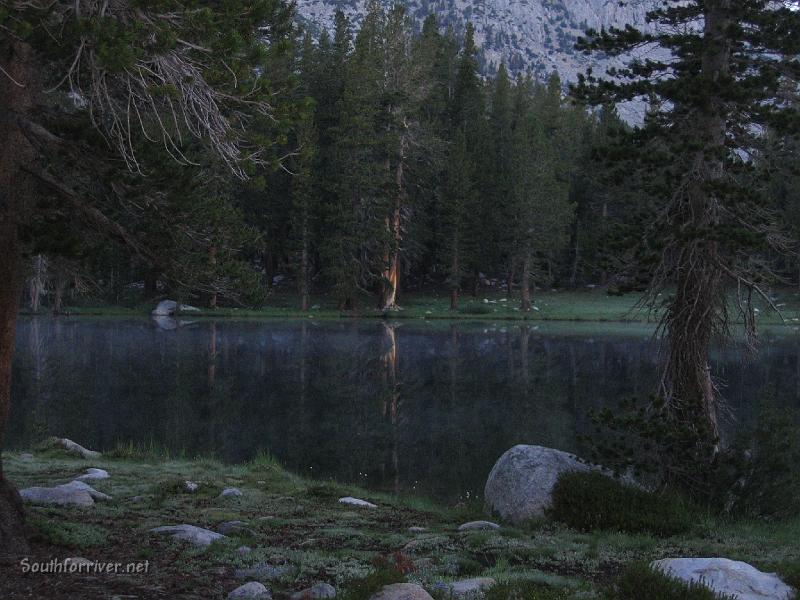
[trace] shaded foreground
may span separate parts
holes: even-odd
[[[420,583],[435,595],[443,582],[486,576],[497,580],[500,597],[537,598],[602,598],[609,584],[628,564],[673,556],[727,556],[782,575],[795,586],[799,558],[800,518],[775,524],[764,522],[724,522],[709,518],[698,521],[687,535],[662,538],[613,532],[582,533],[548,520],[521,528],[503,526],[498,530],[458,531],[459,524],[482,517],[480,503],[443,507],[418,498],[401,498],[369,492],[346,485],[302,479],[283,470],[273,459],[263,456],[247,464],[233,466],[210,460],[174,461],[145,456],[113,458],[113,453],[90,461],[67,456],[54,449],[6,456],[8,477],[19,487],[64,485],[92,466],[107,470],[111,478],[88,482],[113,498],[84,508],[28,506],[31,543],[29,563],[72,557],[123,563],[147,562],[146,574],[61,574],[23,573],[19,558],[0,562],[3,597],[106,598],[110,596],[148,598],[222,598],[246,581],[261,580],[278,600],[320,581],[336,586],[339,598],[369,598],[382,584],[402,579]],[[189,524],[217,531],[222,522],[243,521],[223,538],[203,547],[149,532],[157,526]],[[341,496],[353,496],[374,502],[376,508],[339,504]],[[238,487],[242,496],[221,497],[223,488]],[[259,567],[256,575],[236,577],[236,570]],[[195,491],[186,490],[186,480],[199,484]]]

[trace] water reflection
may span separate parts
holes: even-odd
[[[448,499],[479,492],[495,459],[511,445],[525,441],[576,451],[577,433],[588,430],[587,410],[615,404],[621,397],[646,397],[652,389],[656,367],[654,346],[647,328],[617,326],[614,331],[552,324],[530,325],[454,324],[435,322],[194,321],[169,327],[144,319],[22,319],[14,365],[10,445],[28,446],[45,435],[60,435],[103,450],[128,441],[185,451],[189,455],[213,453],[229,461],[244,461],[263,448],[295,470],[396,491],[412,489]],[[767,340],[756,363],[743,364],[734,350],[716,356],[715,371],[728,382],[723,394],[739,420],[751,420],[763,398],[800,407],[800,337],[786,328]]]

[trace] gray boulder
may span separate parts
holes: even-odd
[[[178,540],[184,540],[198,546],[207,546],[216,540],[225,539],[224,535],[199,527],[187,524],[167,526],[156,527],[150,530],[152,533],[167,534]]]
[[[152,316],[160,317],[161,316],[165,317],[172,316],[179,312],[195,312],[200,310],[199,308],[188,305],[180,304],[175,301],[166,299],[159,302],[155,309],[151,312]]]
[[[473,521],[462,524],[458,528],[459,531],[465,531],[484,530],[482,531],[491,530],[499,530],[500,526],[493,522],[482,520],[477,521]]]
[[[327,583],[317,583],[311,587],[295,593],[290,596],[290,600],[307,600],[328,599],[336,597],[336,589],[331,585]]]
[[[68,451],[81,456],[86,459],[96,459],[102,456],[100,452],[89,450],[82,446],[67,438],[57,438],[50,438],[52,442],[63,447]]]
[[[172,300],[161,300],[153,310],[151,314],[154,316],[172,316],[177,312],[178,308],[178,303]]]
[[[92,480],[97,480],[108,479],[110,476],[108,472],[102,469],[96,468],[88,468],[83,475],[77,477],[76,479],[81,481]]]
[[[672,577],[687,582],[700,583],[717,593],[733,596],[740,600],[788,600],[796,597],[795,591],[781,580],[775,573],[763,573],[747,563],[723,558],[669,558],[651,562],[651,567]]]
[[[199,486],[197,483],[187,480],[184,483],[184,489],[189,492],[193,492],[197,490]]]
[[[372,596],[369,600],[433,600],[431,596],[419,585],[410,583],[398,583],[385,586],[377,593]]]
[[[544,516],[546,509],[551,505],[553,488],[560,475],[569,472],[587,472],[598,468],[580,461],[576,456],[559,450],[539,446],[517,445],[506,452],[498,459],[490,473],[485,486],[484,494],[486,511],[490,514],[497,514],[504,519],[516,524]]]
[[[86,507],[94,505],[94,501],[87,491],[79,490],[65,489],[59,486],[50,488],[44,487],[33,487],[20,490],[19,492],[24,502],[35,504],[73,505]]]
[[[224,488],[219,497],[230,498],[237,498],[243,495],[240,489],[233,487],[229,488]]]
[[[364,500],[347,496],[349,497],[343,497],[338,500],[339,503],[355,506],[367,508],[376,508],[378,507],[374,504]]]
[[[230,600],[271,600],[272,597],[270,592],[261,582],[249,582],[235,589],[228,594],[227,599]]]
[[[247,527],[243,521],[235,520],[233,521],[226,521],[217,526],[218,532],[224,535],[246,535],[254,537],[257,535],[255,531]]]
[[[83,491],[87,493],[96,501],[108,501],[112,499],[112,497],[95,489],[88,484],[82,481],[75,480],[57,487],[68,490]]]
[[[54,504],[59,505],[92,506],[96,500],[101,501],[111,500],[110,496],[96,490],[82,481],[72,481],[72,482],[53,487],[33,487],[20,490],[20,495],[25,502],[33,504]]]

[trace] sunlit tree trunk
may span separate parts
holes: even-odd
[[[32,50],[28,45],[20,42],[0,41],[0,66],[5,73],[0,73],[0,166],[0,266],[0,452],[3,448],[10,410],[12,358],[15,340],[16,323],[24,284],[23,265],[23,251],[19,234],[20,221],[27,205],[36,198],[34,181],[22,168],[34,164],[37,154],[20,128],[19,119],[24,118],[33,108],[33,97],[35,85]],[[17,554],[27,551],[27,542],[24,535],[24,516],[20,498],[16,490],[4,477],[0,455],[0,553]]]
[[[381,310],[390,310],[396,308],[399,283],[399,256],[402,237],[402,200],[404,193],[403,184],[405,143],[404,136],[401,136],[400,156],[395,171],[396,196],[391,216],[387,218],[386,225],[392,240],[391,248],[386,258],[387,267],[383,274]]]

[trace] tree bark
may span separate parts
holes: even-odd
[[[387,228],[392,238],[392,245],[387,258],[388,266],[383,275],[384,279],[381,303],[381,310],[390,310],[396,308],[399,283],[399,256],[402,237],[402,225],[401,221],[402,211],[403,182],[405,147],[405,137],[401,136],[399,160],[395,170],[396,195],[392,214],[387,220]]]
[[[709,360],[712,339],[715,332],[714,321],[724,308],[725,296],[718,242],[704,234],[719,223],[719,201],[709,189],[709,184],[722,178],[724,174],[721,154],[724,150],[726,127],[722,99],[713,95],[697,111],[696,119],[690,124],[693,130],[687,134],[699,136],[703,146],[694,157],[686,198],[678,204],[677,213],[673,218],[688,232],[702,232],[687,237],[678,248],[679,254],[675,276],[676,287],[674,299],[669,305],[666,317],[668,353],[664,374],[664,390],[669,407],[680,422],[696,429],[704,441],[713,441],[715,448],[719,439],[717,416],[717,399],[711,375]],[[710,83],[729,74],[730,43],[725,32],[731,24],[730,10],[731,0],[707,1],[704,13],[704,48],[702,56],[702,74]]]
[[[36,196],[35,183],[23,167],[33,165],[37,155],[18,124],[20,116],[29,114],[33,110],[35,81],[32,49],[25,43],[7,41],[0,44],[0,65],[7,75],[0,73],[0,141],[0,362],[0,452],[3,448],[10,410],[12,358],[15,340],[16,323],[24,284],[23,252],[18,230],[32,201]],[[0,553],[13,555],[26,552],[28,548],[24,530],[24,516],[21,500],[15,488],[5,479],[0,455]]]

